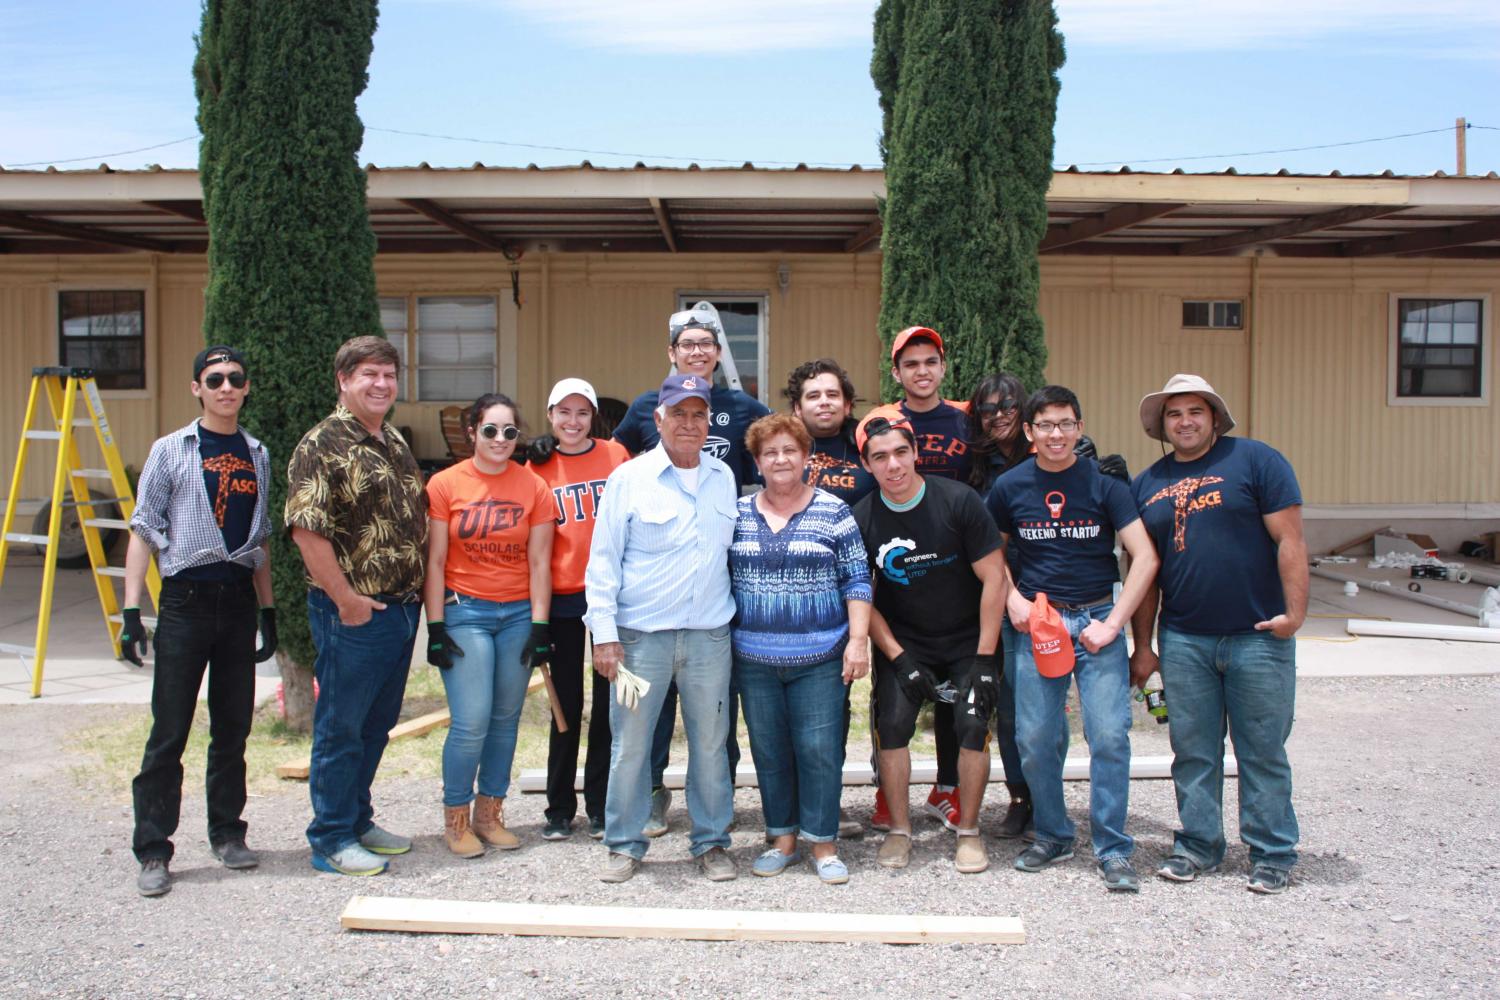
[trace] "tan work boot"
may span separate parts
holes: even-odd
[[[478,795],[474,801],[472,828],[474,833],[485,843],[504,850],[513,850],[519,848],[520,844],[519,838],[505,827],[503,817],[503,798],[483,795]]]
[[[906,868],[909,862],[911,849],[911,837],[908,831],[891,830],[887,832],[877,852],[877,862],[880,866],[893,869]]]
[[[469,819],[470,810],[468,805],[444,808],[444,836],[446,844],[450,851],[459,857],[470,858],[481,856],[484,852],[484,846],[471,829]]]
[[[954,859],[956,869],[959,873],[973,874],[985,871],[989,865],[989,860],[981,837],[977,831],[963,831],[958,836]]]

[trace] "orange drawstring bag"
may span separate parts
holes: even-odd
[[[1045,593],[1039,592],[1036,597],[1030,618],[1030,632],[1035,662],[1039,673],[1044,677],[1057,678],[1066,676],[1073,670],[1075,663],[1073,641],[1057,610],[1050,605]]]

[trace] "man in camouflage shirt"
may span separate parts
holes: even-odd
[[[315,869],[349,875],[376,875],[388,867],[382,856],[410,851],[410,839],[383,830],[373,822],[370,787],[401,706],[418,626],[425,559],[426,511],[421,473],[404,439],[385,419],[397,396],[400,358],[388,340],[366,335],[342,344],[333,361],[340,402],[332,414],[306,433],[290,459],[285,521],[308,569],[308,615],[317,652],[314,670],[320,689],[315,711],[309,787],[314,816],[307,830]]]

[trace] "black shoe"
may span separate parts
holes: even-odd
[[[1074,855],[1071,844],[1054,844],[1038,841],[1027,848],[1015,859],[1014,866],[1017,870],[1029,872],[1040,872],[1050,866],[1070,860]]]
[[[552,841],[559,841],[568,839],[572,831],[572,824],[570,820],[560,820],[548,819],[542,833],[542,839]]]
[[[1012,799],[996,831],[996,837],[1003,839],[1019,839],[1028,831],[1032,829],[1032,807],[1029,800],[1021,799]]]
[[[1139,877],[1128,859],[1121,857],[1104,858],[1099,864],[1099,870],[1108,890],[1120,892],[1138,892],[1140,887]]]
[[[1166,880],[1178,882],[1191,882],[1201,875],[1209,874],[1218,870],[1219,865],[1203,866],[1189,856],[1175,854],[1165,858],[1156,875]]]
[[[147,897],[161,896],[170,891],[172,882],[167,860],[154,858],[143,861],[137,880],[137,887],[140,894]]]
[[[605,833],[605,820],[601,817],[595,817],[591,816],[588,820],[589,828],[589,836],[595,840],[602,840]]]
[[[1247,884],[1247,890],[1261,894],[1279,894],[1286,891],[1289,885],[1289,870],[1277,868],[1264,864],[1256,864],[1253,868]]]
[[[211,845],[211,851],[214,857],[222,863],[226,868],[239,870],[257,867],[259,862],[258,855],[252,850],[248,848],[242,838]]]

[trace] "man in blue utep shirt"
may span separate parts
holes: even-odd
[[[1169,701],[1172,768],[1181,825],[1159,877],[1184,883],[1218,867],[1226,850],[1222,821],[1223,746],[1227,728],[1238,762],[1241,837],[1249,849],[1251,892],[1272,894],[1284,891],[1297,856],[1298,827],[1291,802],[1291,770],[1284,746],[1292,726],[1295,695],[1295,633],[1305,619],[1309,572],[1301,518],[1302,497],[1292,467],[1281,454],[1261,442],[1224,436],[1235,426],[1223,399],[1199,376],[1179,374],[1141,401],[1140,416],[1147,435],[1171,445],[1172,451],[1141,474],[1133,484],[1134,497],[1162,562],[1160,577],[1133,617],[1132,682],[1140,685],[1159,667]],[[1150,643],[1159,608],[1158,657]]]
[[[1073,857],[1074,826],[1066,811],[1061,780],[1069,735],[1064,703],[1076,677],[1090,757],[1090,820],[1093,851],[1106,887],[1112,891],[1138,892],[1139,880],[1129,860],[1135,845],[1125,831],[1129,789],[1131,707],[1124,626],[1150,586],[1158,562],[1126,483],[1101,472],[1097,462],[1074,452],[1084,424],[1076,394],[1055,384],[1038,390],[1024,404],[1023,428],[1036,449],[1034,461],[1022,463],[997,478],[985,503],[1006,541],[1007,558],[1016,584],[1008,603],[1007,640],[1015,642],[1016,730],[1023,771],[1032,797],[1036,841],[1015,859],[1016,869],[1035,873]],[[1039,593],[1045,593],[1074,640],[1075,667],[1060,677],[1044,676],[1037,670],[1030,633],[1031,611]],[[1132,563],[1117,601],[1112,592],[1119,575],[1114,547],[1117,534]]]
[[[712,379],[727,339],[716,307],[705,301],[670,316],[668,358],[677,373],[696,376],[711,384],[709,433],[701,450],[726,463],[740,488],[757,483],[757,466],[744,447],[745,432],[751,423],[771,412],[768,407],[741,390],[718,385]],[[658,837],[667,832],[671,794],[662,783],[669,759],[677,712],[677,689],[674,681],[668,690],[659,720],[652,752],[652,810],[645,829],[646,836]],[[659,392],[651,389],[636,398],[612,435],[635,456],[652,450],[659,440],[655,414]],[[735,773],[740,755],[737,739],[738,693],[731,687],[730,733],[728,745],[730,775]]]

